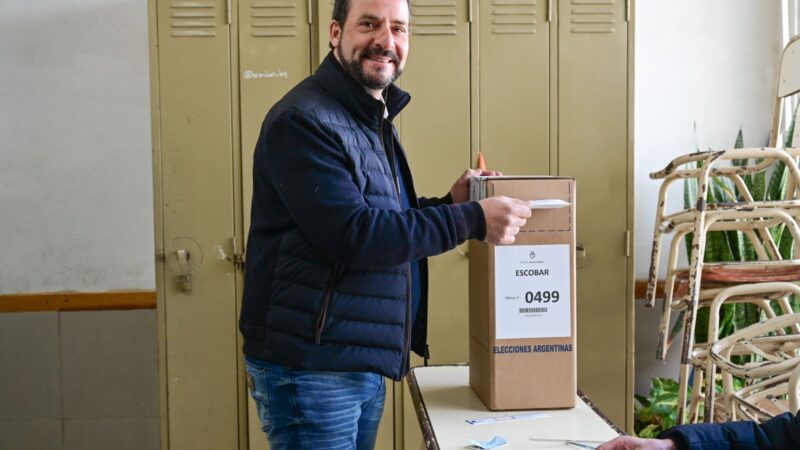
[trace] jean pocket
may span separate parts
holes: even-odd
[[[271,414],[268,396],[265,387],[266,379],[265,370],[247,365],[247,383],[251,396],[255,402],[261,425],[261,430],[268,434],[272,425]]]

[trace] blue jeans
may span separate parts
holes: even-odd
[[[382,375],[366,372],[328,372],[294,369],[264,361],[245,358],[250,393],[256,403],[262,427],[267,436],[271,450],[296,449],[373,449],[385,402],[385,384]]]

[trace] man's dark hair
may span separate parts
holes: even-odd
[[[349,0],[335,0],[332,13],[332,20],[334,20],[342,27],[343,27],[347,14],[349,11]]]
[[[344,28],[344,24],[346,19],[349,12],[350,0],[335,0],[332,12],[332,20],[334,20],[338,23],[341,28]],[[409,15],[411,10],[411,4],[410,0],[407,0],[409,11]],[[329,48],[333,49],[332,45],[333,44],[329,43]]]

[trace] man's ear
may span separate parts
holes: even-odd
[[[329,27],[329,37],[331,45],[334,49],[339,46],[342,30],[339,23],[335,20],[331,20]]]

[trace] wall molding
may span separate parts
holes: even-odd
[[[156,309],[156,292],[147,290],[124,290],[122,291],[90,292],[53,292],[10,294],[0,294],[0,313],[48,311],[78,311]],[[635,280],[635,299],[644,299],[647,287],[647,280]],[[664,290],[664,280],[658,280],[656,298],[663,298]]]
[[[156,292],[147,290],[124,290],[122,291],[88,292],[54,292],[7,294],[0,294],[0,313],[58,311],[83,311],[156,309]]]

